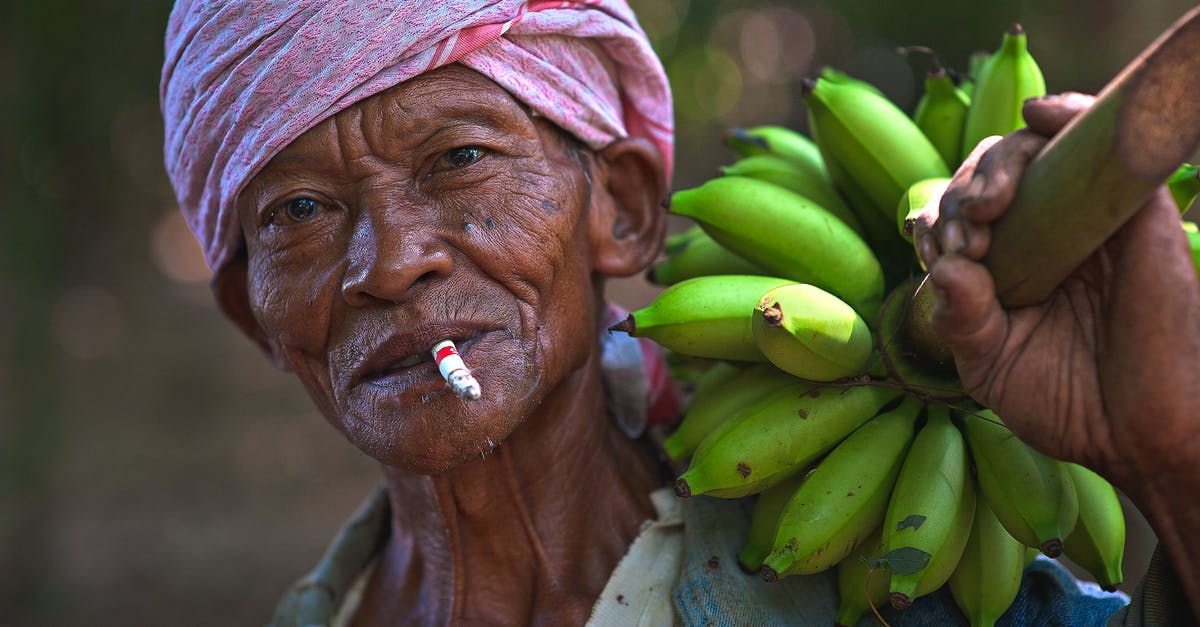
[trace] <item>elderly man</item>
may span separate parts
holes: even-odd
[[[281,368],[295,372],[324,416],[355,446],[381,463],[384,485],[340,535],[318,567],[287,595],[274,618],[277,625],[516,624],[829,624],[837,598],[827,574],[766,584],[731,568],[747,519],[738,503],[695,499],[684,508],[664,487],[669,478],[640,434],[648,418],[670,408],[670,394],[652,349],[597,333],[613,315],[603,300],[604,279],[641,272],[659,252],[672,155],[671,108],[666,79],[630,9],[620,0],[529,2],[502,0],[315,2],[182,0],[171,14],[162,86],[167,166],[185,212],[214,270],[214,292],[224,312]],[[1123,603],[1119,597],[1080,592],[1058,566],[1042,565],[1013,611],[1032,622],[1056,613],[1084,622],[1101,621]],[[448,391],[428,352],[444,338],[455,342],[483,388],[481,399],[465,401]],[[944,594],[924,598],[895,620],[942,624],[962,620]],[[1149,464],[1123,479],[1144,480]]]

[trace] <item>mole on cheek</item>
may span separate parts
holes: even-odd
[[[559,204],[549,199],[542,199],[540,203],[541,208],[547,212],[551,213],[555,213],[560,212],[561,208]]]
[[[495,224],[494,220],[490,217],[489,217],[485,219],[485,226],[490,229],[494,228]]]

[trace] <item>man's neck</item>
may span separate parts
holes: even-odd
[[[660,470],[641,444],[625,438],[605,413],[598,365],[591,363],[572,374],[507,440],[488,456],[432,477],[385,468],[393,515],[392,539],[361,611],[406,623],[583,624],[612,571],[645,520],[653,515],[648,493],[662,482]]]

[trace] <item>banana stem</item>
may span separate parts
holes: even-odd
[[[607,329],[609,333],[616,332],[623,332],[633,336],[636,332],[636,323],[633,316],[629,315],[627,318],[611,326]]]

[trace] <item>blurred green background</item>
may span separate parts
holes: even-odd
[[[161,164],[162,133],[157,91],[168,3],[10,0],[0,8],[0,275],[0,627],[46,625],[248,625],[265,623],[281,590],[313,564],[334,531],[376,481],[377,469],[325,424],[292,378],[276,371],[222,318],[212,303],[200,251],[180,218]],[[679,188],[698,184],[732,159],[718,139],[728,126],[773,122],[804,128],[798,81],[829,64],[874,83],[905,109],[914,104],[927,59],[898,56],[896,46],[921,44],[936,48],[945,64],[962,69],[973,50],[994,48],[1010,22],[1023,23],[1051,90],[1094,91],[1189,6],[1183,0],[1101,0],[954,2],[949,0],[832,2],[644,0],[632,2],[669,71],[677,100]],[[653,294],[638,278],[616,282],[611,294],[628,307],[640,306]],[[1140,573],[1147,535],[1135,535],[1128,573]]]

